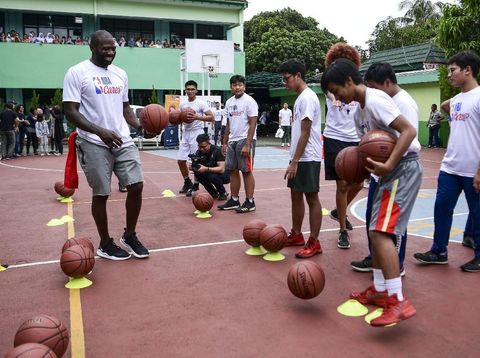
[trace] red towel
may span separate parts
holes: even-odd
[[[64,181],[64,187],[72,189],[78,189],[78,182],[77,161],[75,141],[77,135],[77,131],[73,131],[70,135],[68,139],[68,153],[66,162],[65,166]]]

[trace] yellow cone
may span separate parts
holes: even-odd
[[[5,269],[7,268],[1,265],[0,266],[0,272],[7,270]]]
[[[65,215],[61,217],[60,220],[61,221],[64,223],[71,222],[75,221],[74,220],[71,216],[67,215]]]
[[[344,303],[340,305],[337,307],[337,311],[341,314],[346,315],[344,316],[357,317],[362,316],[368,313],[368,308],[363,305],[356,300],[352,299],[349,299]]]
[[[47,224],[47,226],[56,226],[63,225],[64,223],[63,221],[55,218],[56,219],[51,219]]]
[[[66,197],[68,198],[62,198],[64,199],[60,200],[60,202],[65,203],[70,203],[75,201],[70,197]]]
[[[176,197],[176,196],[173,191],[166,189],[168,190],[164,190],[162,193],[163,197]]]
[[[322,216],[326,216],[329,215],[330,211],[328,209],[324,208],[322,208]]]

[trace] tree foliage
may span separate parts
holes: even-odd
[[[432,1],[426,0],[402,0],[399,5],[399,10],[406,10],[405,16],[401,18],[401,21],[408,24],[412,23],[416,25],[420,24],[424,24],[431,20],[438,20],[441,16],[442,8],[443,4],[440,2],[433,3]]]
[[[247,74],[262,71],[275,72],[279,64],[290,58],[297,58],[305,63],[308,75],[315,73],[315,69],[323,70],[325,55],[331,45],[344,39],[336,36],[324,29],[319,29],[316,20],[310,17],[305,17],[296,11],[288,8],[279,11],[263,12],[255,16],[249,21],[245,22],[245,45]]]
[[[54,93],[54,95],[50,100],[50,107],[57,106],[61,107],[63,102],[62,92],[60,89],[56,89]]]
[[[152,104],[158,104],[158,98],[157,91],[156,91],[154,86],[152,86],[152,90],[151,95],[149,98],[149,103]]]

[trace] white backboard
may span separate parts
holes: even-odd
[[[219,40],[189,39],[185,39],[186,71],[190,73],[203,73],[208,71],[208,66],[215,67],[215,72],[233,74],[234,72],[234,46],[233,41]]]

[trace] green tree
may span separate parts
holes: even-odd
[[[154,104],[158,104],[158,98],[157,91],[156,91],[154,86],[152,86],[152,91],[151,95],[149,99],[149,103]]]
[[[40,104],[40,96],[41,95],[37,94],[36,90],[33,90],[32,97],[26,108],[26,110],[30,111],[30,108],[38,108]]]
[[[50,107],[59,106],[61,107],[63,102],[62,92],[60,89],[56,89],[54,93],[54,95],[50,100]]]
[[[307,76],[314,74],[316,69],[323,70],[325,55],[331,44],[345,40],[332,34],[325,29],[319,29],[316,20],[310,17],[305,17],[296,11],[288,8],[282,10],[269,12],[263,12],[255,16],[249,21],[245,22],[245,39],[246,69],[247,73],[251,73],[263,71],[275,72],[279,64],[288,59],[294,57],[304,62],[307,69]]]
[[[399,10],[407,10],[405,14],[401,19],[402,22],[407,23],[412,23],[416,25],[420,24],[424,24],[431,20],[438,20],[441,16],[443,3],[439,2],[433,3],[432,1],[426,0],[402,0],[399,5]]]

